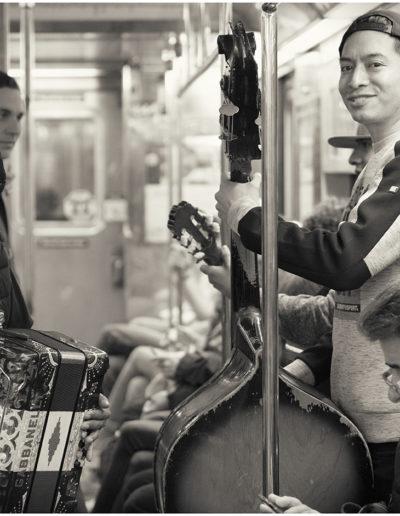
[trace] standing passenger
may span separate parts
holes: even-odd
[[[278,224],[278,260],[280,268],[335,289],[335,306],[333,322],[333,350],[331,370],[331,387],[332,399],[360,428],[369,445],[373,461],[376,491],[372,498],[387,500],[392,482],[394,457],[400,426],[400,409],[388,400],[381,380],[383,370],[382,353],[378,344],[366,345],[366,340],[357,327],[359,316],[372,299],[400,277],[400,156],[398,158],[400,131],[400,14],[385,10],[371,12],[356,19],[343,36],[339,50],[341,72],[339,88],[343,100],[353,119],[367,127],[373,142],[373,154],[364,170],[356,182],[342,222],[335,233],[319,230],[307,231],[279,217]],[[250,183],[244,185],[225,180],[216,196],[218,209],[222,218],[230,221],[231,229],[238,232],[244,245],[254,251],[261,253],[261,209],[257,208],[258,190]]]
[[[387,395],[390,401],[394,403],[400,403],[400,282],[397,282],[379,294],[368,306],[364,311],[361,317],[359,326],[362,333],[372,341],[379,341],[383,354],[384,363],[388,369],[383,373],[382,378],[388,388]],[[378,502],[361,508],[352,503],[344,504],[341,512],[387,512],[400,513],[400,443],[397,443],[394,480],[392,488],[392,494],[388,508],[383,504]],[[306,513],[315,512],[296,498],[287,496],[278,496],[273,494],[269,496],[271,501],[279,506],[285,513]],[[266,505],[262,503],[261,512],[271,512]]]
[[[0,308],[4,313],[5,318],[4,327],[30,328],[33,322],[30,316],[16,278],[11,248],[9,243],[8,220],[2,192],[0,198],[0,232],[1,252],[8,256],[9,267],[4,264],[0,265],[0,282],[1,286],[0,301]],[[0,193],[5,188],[6,176],[2,160],[9,157],[19,137],[21,129],[21,121],[25,112],[18,85],[13,78],[0,71]]]
[[[8,237],[8,221],[3,199],[0,195],[0,309],[4,314],[5,318],[4,327],[9,328],[30,328],[33,322],[30,316],[18,283],[15,276],[11,250]],[[21,132],[21,123],[25,110],[17,82],[11,77],[0,70],[0,194],[3,190],[6,182],[6,176],[2,160],[9,157]],[[108,401],[104,395],[100,394],[99,403],[99,409],[93,409],[86,412],[84,416],[85,420],[82,426],[82,431],[88,451],[89,459],[91,454],[90,449],[99,432],[104,425],[106,420],[109,416]],[[79,509],[83,510],[83,504]]]

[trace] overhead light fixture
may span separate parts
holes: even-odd
[[[38,78],[95,78],[101,76],[103,72],[102,70],[95,68],[36,68],[32,70],[32,76]],[[10,69],[8,74],[14,77],[22,77],[22,69]]]

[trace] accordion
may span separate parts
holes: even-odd
[[[60,512],[76,512],[76,499],[80,477],[86,454],[85,445],[80,435],[85,410],[97,407],[103,377],[108,367],[108,358],[106,353],[57,332],[46,332],[31,330],[0,330],[0,511],[41,513]]]

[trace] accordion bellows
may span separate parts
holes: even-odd
[[[86,454],[86,450],[80,433],[85,410],[96,407],[104,375],[108,367],[108,357],[105,352],[56,332],[25,330],[0,330],[0,512],[48,513],[53,512],[76,512],[76,498],[80,477]]]

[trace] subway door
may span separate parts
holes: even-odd
[[[32,299],[34,327],[40,329],[52,329],[60,331],[93,345],[97,343],[103,326],[108,323],[125,321],[123,274],[124,259],[123,254],[122,228],[127,216],[126,201],[122,199],[121,170],[121,109],[118,93],[110,91],[77,92],[51,100],[52,92],[42,92],[32,107],[32,157],[34,210],[33,233],[33,257],[24,256],[23,244],[26,216],[20,203],[23,198],[24,178],[22,170],[17,172],[17,191],[13,196],[16,201],[13,240],[18,270],[25,271],[21,259],[30,260],[32,267]],[[22,288],[26,279],[22,277]]]

